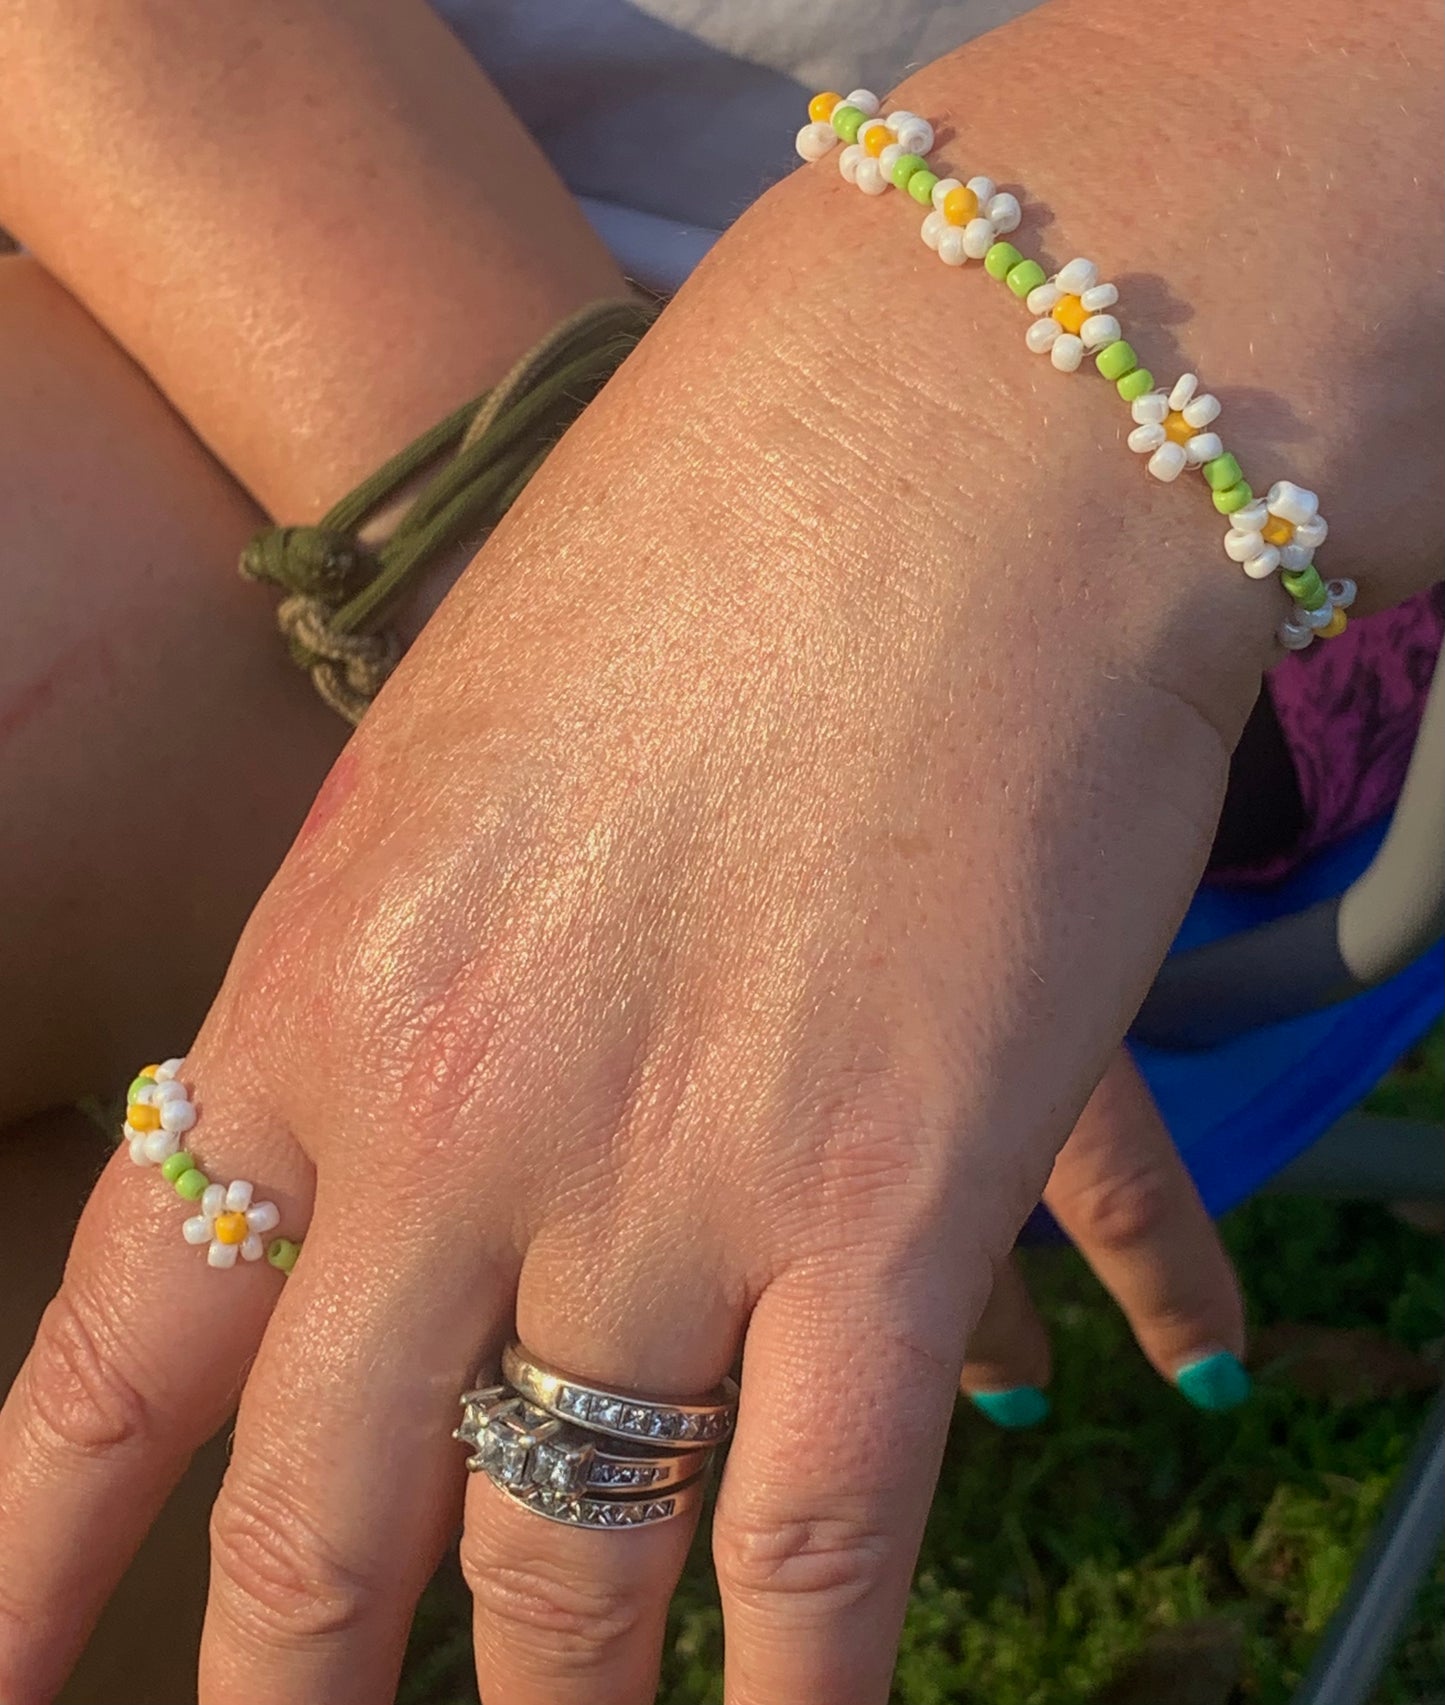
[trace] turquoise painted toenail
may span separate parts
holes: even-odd
[[[1005,1390],[970,1393],[970,1400],[979,1411],[996,1426],[1010,1430],[1028,1428],[1041,1422],[1050,1412],[1049,1399],[1043,1391],[1031,1386],[1021,1386]]]
[[[1220,1351],[1186,1364],[1175,1371],[1175,1383],[1182,1394],[1194,1407],[1207,1412],[1220,1412],[1232,1409],[1246,1401],[1252,1390],[1252,1379],[1239,1360],[1229,1352]]]

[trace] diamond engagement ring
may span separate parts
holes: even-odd
[[[739,1387],[730,1378],[699,1399],[687,1402],[614,1392],[576,1379],[534,1357],[516,1340],[503,1352],[502,1375],[515,1392],[549,1415],[611,1438],[675,1449],[719,1445],[730,1435],[736,1414]]]
[[[502,1489],[519,1493],[544,1492],[561,1499],[576,1499],[588,1494],[612,1497],[659,1492],[693,1482],[704,1470],[712,1452],[705,1448],[657,1453],[639,1445],[612,1444],[577,1426],[557,1420],[506,1386],[496,1384],[462,1394],[463,1419],[453,1436],[473,1449],[467,1469],[484,1473]]]

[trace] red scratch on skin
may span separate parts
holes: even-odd
[[[40,674],[22,684],[0,707],[0,745],[10,740],[51,706],[67,677],[82,680],[93,677],[98,664],[109,673],[113,661],[109,645],[104,636],[86,635],[72,643],[55,656]]]
[[[354,790],[359,777],[359,761],[353,746],[348,746],[336,761],[317,794],[296,838],[296,847],[304,846],[332,819]]]

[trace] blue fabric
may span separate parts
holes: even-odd
[[[1428,1029],[1445,1006],[1445,953],[1437,946],[1387,983],[1336,1007],[1265,1027],[1204,1051],[1174,1052],[1131,1043],[1131,1050],[1211,1213],[1218,1216],[1249,1196],[1352,1109]],[[1315,857],[1282,884],[1265,890],[1200,889],[1175,940],[1174,952],[1237,932],[1339,893],[1368,865],[1385,832],[1382,823]],[[1049,1217],[1041,1212],[1029,1223],[1029,1240],[1058,1236]]]

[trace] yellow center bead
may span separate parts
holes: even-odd
[[[1053,307],[1052,316],[1068,333],[1077,336],[1085,322],[1090,316],[1077,295],[1066,295]]]
[[[875,158],[879,156],[884,148],[895,139],[892,132],[880,121],[876,121],[859,134],[867,154]]]
[[[1280,517],[1272,516],[1262,529],[1262,536],[1266,543],[1279,547],[1289,544],[1295,534],[1293,525]]]
[[[1348,624],[1348,619],[1344,610],[1336,608],[1329,623],[1317,631],[1317,637],[1327,639],[1340,636],[1345,631]]]
[[[214,1223],[214,1235],[222,1244],[237,1245],[243,1242],[250,1232],[245,1214],[240,1212],[227,1212],[218,1215]]]
[[[134,1131],[141,1132],[151,1132],[160,1128],[160,1113],[154,1105],[130,1105],[127,1110],[127,1120]]]
[[[965,185],[960,185],[948,192],[943,200],[942,211],[947,222],[955,226],[964,226],[978,216],[979,202],[976,193]]]
[[[835,92],[830,91],[817,93],[809,102],[808,111],[810,120],[814,122],[828,122],[835,108],[842,102],[842,96]]]
[[[1172,411],[1163,423],[1167,438],[1178,444],[1184,444],[1195,435],[1196,429],[1188,423],[1180,411]]]
[[[159,1064],[152,1064],[143,1067],[137,1075],[142,1076],[151,1077],[153,1080],[160,1069]]]

